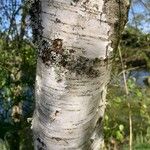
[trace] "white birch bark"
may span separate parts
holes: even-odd
[[[37,38],[39,45],[39,57],[37,63],[36,85],[35,89],[36,105],[35,112],[33,118],[32,125],[34,136],[34,142],[35,150],[97,150],[103,149],[102,123],[101,123],[106,105],[106,87],[110,77],[111,59],[113,49],[117,47],[118,36],[124,25],[126,20],[127,10],[127,2],[123,0],[120,0],[120,3],[113,0],[44,0],[38,1],[36,0],[36,5],[39,1],[40,10],[35,12],[40,14],[34,16],[36,20],[34,23],[35,32],[37,32],[37,28],[40,28]]]

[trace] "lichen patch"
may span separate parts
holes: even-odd
[[[42,41],[40,46],[39,49],[39,56],[42,60],[45,65],[48,66],[54,66],[54,65],[59,68],[63,68],[62,67],[68,70],[69,71],[74,72],[79,75],[86,75],[90,77],[98,77],[100,74],[99,67],[102,66],[106,66],[112,62],[108,59],[104,59],[96,58],[93,59],[84,57],[85,56],[80,56],[76,55],[75,50],[71,49],[64,49],[63,46],[63,40],[61,39],[54,39],[56,40],[52,40],[52,42],[49,42],[45,40]]]

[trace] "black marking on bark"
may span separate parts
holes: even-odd
[[[75,50],[71,49],[68,51],[71,53],[75,53]]]
[[[44,148],[40,147],[39,146],[38,150],[44,150]]]
[[[45,142],[44,144],[43,140],[41,140],[38,136],[37,140],[41,145],[42,147],[46,147]]]
[[[72,2],[70,2],[71,7],[72,6],[76,6],[79,1],[80,0],[72,0]]]
[[[100,126],[103,118],[101,116],[97,121],[96,125],[97,124],[99,126]]]
[[[63,79],[58,79],[57,82],[61,82],[62,80]]]
[[[57,23],[61,23],[61,20],[57,18],[56,18],[55,22]]]
[[[60,113],[58,112],[60,111],[56,110],[55,115],[56,116]]]
[[[90,142],[93,143],[94,141],[94,139],[90,139]]]
[[[59,142],[59,141],[63,141],[68,144],[69,143],[65,140],[61,138],[57,137],[52,137],[51,139],[55,140]]]
[[[38,143],[40,140],[39,136],[37,139]]]
[[[74,3],[78,3],[80,1],[78,0],[73,0]]]
[[[102,22],[102,17],[103,13],[100,13],[100,25]]]
[[[83,2],[84,6],[85,5],[91,0],[85,0],[87,1]]]
[[[57,141],[61,141],[62,139],[63,138],[53,137],[51,138],[54,139]]]

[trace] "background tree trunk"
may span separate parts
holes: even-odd
[[[102,125],[101,121],[103,117],[106,104],[106,89],[110,74],[112,51],[117,48],[117,46],[121,32],[125,24],[127,18],[128,2],[124,0],[42,0],[35,0],[31,11],[34,39],[38,45],[39,49],[37,65],[36,86],[35,88],[36,104],[35,112],[33,117],[32,126],[34,134],[34,144],[36,150],[60,150],[65,149],[98,150],[103,149],[104,144],[101,127]]]

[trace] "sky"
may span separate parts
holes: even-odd
[[[143,32],[147,33],[150,33],[150,7],[148,11],[147,7],[146,9],[145,6],[140,3],[136,3],[138,4],[131,5],[131,7],[129,13],[128,23],[132,25],[136,26],[136,21],[140,30],[141,29]],[[146,19],[141,19],[144,18]],[[137,18],[137,22],[136,20]]]

